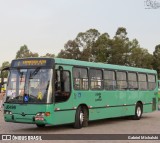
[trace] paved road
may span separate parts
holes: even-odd
[[[143,117],[139,120],[133,120],[126,118],[106,119],[97,121],[89,122],[89,126],[85,128],[80,129],[76,129],[72,128],[72,125],[51,126],[48,126],[44,128],[38,128],[34,125],[29,124],[11,123],[5,122],[3,118],[3,114],[1,111],[0,116],[0,134],[32,134],[30,133],[37,134],[160,134],[160,111],[155,111],[157,112],[143,114]],[[120,141],[111,141],[114,142],[122,142]],[[135,142],[133,141],[124,141],[127,142]],[[152,141],[144,141],[147,142],[154,142]],[[58,141],[61,142],[67,142],[65,141]],[[74,141],[67,141],[70,142],[76,142]],[[84,142],[82,141],[77,141],[80,142]],[[92,142],[90,141],[85,141],[88,142]],[[97,142],[99,141],[95,141],[93,142]],[[102,141],[100,142],[104,142],[106,141]]]

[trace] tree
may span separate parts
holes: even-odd
[[[54,58],[56,56],[54,54],[46,53],[46,55],[40,57],[45,57]]]
[[[61,50],[61,51],[58,55],[57,57],[62,58],[69,59],[73,59],[80,60],[81,53],[78,46],[77,42],[74,40],[69,40],[64,46],[64,50]]]
[[[133,39],[131,42],[127,36],[127,32],[126,28],[122,27],[119,27],[116,32],[114,37],[111,39],[108,33],[105,33],[101,34],[95,29],[90,29],[85,32],[80,32],[74,40],[70,40],[65,44],[64,48],[58,55],[58,57],[65,58],[82,60],[87,61],[104,62],[110,64],[114,64],[121,65],[138,67],[147,68],[152,68],[153,58],[153,56],[145,49],[140,47],[140,46],[137,39]],[[160,63],[155,66],[156,68]],[[160,72],[160,68],[159,66],[159,70]],[[160,55],[157,56],[160,57]]]
[[[2,64],[1,69],[0,67],[1,70],[6,67],[10,66],[10,63],[8,61],[4,61]],[[8,72],[6,71],[3,72],[3,77],[6,78],[8,77]],[[1,78],[1,74],[0,76]]]
[[[94,29],[90,29],[85,32],[81,32],[79,33],[78,34],[74,40],[69,40],[64,46],[64,50],[60,50],[62,51],[58,54],[58,57],[62,58],[73,59],[88,61],[93,55],[91,53],[92,49],[91,49],[93,45],[96,41],[98,38],[100,34],[98,31],[99,30]]]
[[[111,45],[111,39],[109,38],[109,34],[107,33],[103,33],[103,34],[99,36],[95,43],[93,45],[91,49],[91,52],[93,56],[94,57],[96,62],[103,62],[108,63],[108,62],[110,58],[111,48],[110,43]]]
[[[117,37],[121,39],[129,39],[125,36],[127,36],[127,33],[126,28],[122,27],[119,27],[116,32],[116,36],[114,37]]]
[[[130,45],[129,43],[130,49],[129,64],[129,66],[140,67],[141,64],[139,64],[139,57],[140,55],[138,54],[141,54],[141,48],[137,39],[132,39],[134,40],[130,41]]]
[[[143,48],[138,47],[134,47],[133,49],[132,47],[130,58],[130,66],[132,66],[142,68],[148,68],[152,69],[153,57],[149,52],[148,54],[148,50]]]
[[[90,29],[85,32],[80,32],[77,36],[75,40],[78,45],[79,49],[81,52],[81,58],[79,59],[86,61],[90,60],[89,59],[93,57],[92,52],[92,48],[96,41],[100,35],[101,34],[97,31],[99,30],[94,29]]]
[[[16,59],[21,58],[34,57],[38,57],[39,56],[38,53],[32,53],[25,44],[24,46],[21,46],[20,49],[16,54]]]
[[[118,27],[116,34],[112,40],[111,45],[111,56],[108,62],[108,63],[112,64],[123,65],[129,65],[129,61],[128,60],[130,53],[129,42],[129,38],[127,37],[127,33],[126,28],[120,27],[119,29]]]
[[[158,76],[160,79],[160,44],[158,45],[156,45],[155,50],[153,53],[153,66],[156,71],[157,69]]]

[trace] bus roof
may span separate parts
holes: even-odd
[[[128,66],[123,66],[111,64],[101,63],[83,61],[71,59],[56,58],[36,57],[38,58],[33,57],[35,58],[28,58],[16,59],[12,61],[11,67],[14,67],[14,63],[19,61],[32,60],[42,60],[53,61],[46,64],[49,65],[55,63],[63,65],[72,65],[86,67],[102,68],[106,69],[121,70],[123,70],[132,71],[146,73],[150,73],[157,74],[156,70],[141,68],[132,67]]]
[[[157,73],[156,70],[141,68],[132,67],[128,66],[112,65],[113,64],[98,63],[92,62],[82,61],[70,59],[54,58],[55,59],[55,63],[67,65],[72,65],[81,66],[88,67],[103,68],[117,70],[123,70],[132,71],[139,72],[152,73],[156,74]]]

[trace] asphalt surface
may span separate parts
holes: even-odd
[[[3,118],[3,112],[0,112],[0,134],[80,134],[78,135],[85,134],[152,134],[157,135],[155,134],[160,134],[160,111],[156,111],[152,113],[147,113],[143,114],[141,120],[132,120],[128,118],[121,118],[107,119],[89,122],[89,126],[81,129],[75,129],[70,125],[51,126],[47,126],[44,128],[37,128],[36,125],[30,124],[13,123],[5,122]],[[72,140],[55,140],[49,142],[89,142],[121,142],[128,142],[126,143],[133,142],[159,142],[160,138],[159,137],[159,141],[151,140],[136,140],[138,141],[132,140],[125,140],[121,141],[113,140],[100,140],[102,141],[96,140],[87,140],[83,141],[83,136],[82,139],[78,141]],[[27,142],[34,142],[32,141],[24,141]],[[9,141],[2,141],[5,142],[11,142]],[[22,142],[20,141],[13,141],[16,142]],[[47,142],[49,141],[40,141],[43,142]]]

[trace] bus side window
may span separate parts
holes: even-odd
[[[90,86],[91,90],[102,90],[103,88],[103,77],[102,70],[100,69],[90,69],[89,75],[90,79]]]
[[[137,73],[133,72],[128,72],[128,88],[131,90],[138,90],[138,82]]]
[[[105,90],[116,90],[116,85],[115,72],[113,71],[108,70],[104,70],[104,84]]]
[[[120,90],[126,90],[128,87],[127,83],[127,79],[126,72],[122,71],[117,71],[116,75],[117,73],[117,89]]]
[[[74,89],[77,90],[88,90],[88,72],[87,68],[79,68],[75,67],[74,69],[73,67],[73,81]]]
[[[147,84],[147,77],[145,73],[140,73],[138,74],[139,86],[139,90],[147,90],[148,89]]]
[[[148,86],[149,90],[154,90],[156,87],[156,76],[151,74],[148,74]]]

